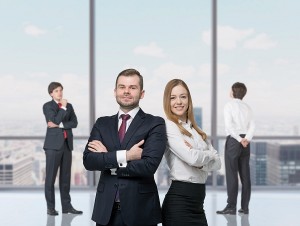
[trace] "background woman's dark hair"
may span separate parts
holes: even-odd
[[[61,83],[57,82],[51,82],[48,87],[48,93],[51,94],[55,88],[56,89],[57,87],[61,87],[63,90],[63,87]]]
[[[233,97],[236,98],[237,98],[242,100],[246,94],[247,93],[247,89],[244,83],[237,82],[233,84],[232,87]]]

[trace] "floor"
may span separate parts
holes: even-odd
[[[295,190],[291,191],[287,190],[264,190],[252,191],[249,215],[241,215],[231,216],[217,215],[215,212],[224,208],[226,204],[226,190],[213,191],[208,188],[205,203],[205,208],[209,226],[296,226],[300,225],[299,220],[300,198],[300,191]],[[0,226],[19,226],[17,225],[27,226],[95,226],[95,223],[90,220],[94,201],[95,190],[76,190],[71,192],[72,202],[74,207],[83,211],[83,215],[75,215],[61,214],[61,208],[57,204],[57,209],[60,213],[57,217],[53,217],[46,214],[44,195],[42,190],[16,191],[12,191],[0,190]],[[163,200],[166,190],[159,191],[161,200]],[[58,190],[56,193],[56,202],[60,203]]]

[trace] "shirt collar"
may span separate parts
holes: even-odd
[[[183,126],[190,126],[188,127],[192,128],[192,125],[190,120],[186,121],[188,122],[181,121],[183,120],[178,119],[179,124],[181,124]]]
[[[243,102],[241,99],[237,98],[236,98],[231,99],[235,102]]]
[[[139,105],[138,107],[137,107],[126,113],[125,113],[120,109],[118,113],[118,117],[120,120],[120,116],[123,114],[129,114],[131,119],[133,119],[140,109]]]

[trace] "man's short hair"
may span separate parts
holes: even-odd
[[[140,72],[135,69],[126,69],[122,71],[118,74],[118,75],[116,79],[115,86],[116,89],[117,87],[117,83],[120,76],[132,76],[137,75],[139,78],[139,82],[141,90],[143,90],[143,77],[140,73]]]
[[[237,82],[233,84],[232,87],[233,97],[239,99],[241,99],[242,100],[246,94],[247,93],[247,89],[244,83]]]
[[[63,90],[63,87],[61,83],[57,82],[51,82],[48,87],[48,93],[51,94],[55,88],[56,89],[57,87],[61,87]]]

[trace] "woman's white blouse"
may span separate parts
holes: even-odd
[[[182,134],[181,133],[177,125],[173,122],[165,118],[166,124],[167,137],[168,141],[167,146],[165,153],[165,157],[170,170],[171,180],[175,180],[187,182],[205,184],[207,177],[209,171],[219,170],[221,167],[221,163],[220,158],[216,150],[212,146],[211,144],[206,143],[193,127],[191,129],[191,123],[180,122],[184,128],[192,134],[192,138]],[[185,144],[184,140],[191,144],[192,148],[190,148]]]

